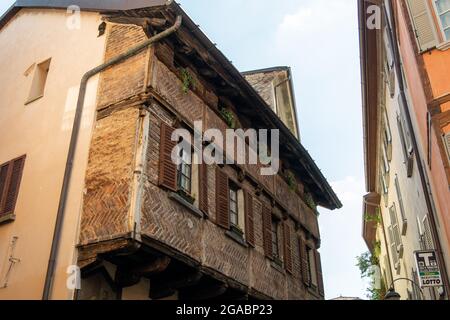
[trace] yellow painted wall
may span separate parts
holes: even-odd
[[[17,236],[18,240],[14,255],[21,262],[14,266],[10,275],[7,288],[0,289],[0,299],[40,299],[42,294],[67,153],[80,80],[85,72],[103,62],[105,37],[97,37],[97,29],[102,20],[97,13],[81,13],[81,29],[69,29],[66,24],[69,17],[64,10],[22,9],[0,32],[0,81],[2,88],[0,99],[0,164],[23,154],[27,155],[15,213],[16,221],[0,225],[0,287],[4,284],[4,277],[8,266],[8,249],[12,237]],[[66,268],[75,261],[75,247],[87,156],[94,115],[98,78],[92,78],[89,84],[69,198],[52,299],[69,299],[74,293],[66,288]],[[26,105],[34,69],[33,65],[49,58],[51,62],[44,97]]]

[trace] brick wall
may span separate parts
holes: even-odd
[[[146,71],[147,51],[144,51],[139,54],[130,58],[116,66],[101,73],[98,97],[98,109],[102,109],[110,105],[121,101],[140,93],[144,90],[145,75]],[[147,38],[141,27],[129,25],[117,25],[113,24],[108,27],[106,48],[105,51],[105,61],[125,52],[140,43],[146,40]]]
[[[139,111],[135,108],[129,108],[112,113],[109,117],[98,120],[95,127],[91,144],[85,183],[85,193],[83,201],[83,211],[81,223],[80,243],[85,243],[100,239],[105,239],[131,231],[128,226],[128,212],[130,204],[131,184],[134,167],[134,158],[137,126]]]
[[[289,275],[284,269],[279,270],[264,256],[262,230],[262,202],[270,206],[272,202],[266,193],[257,196],[255,184],[248,179],[241,184],[254,195],[255,248],[247,248],[226,236],[224,230],[216,225],[215,194],[215,166],[208,167],[208,187],[209,219],[203,219],[195,215],[183,205],[169,198],[168,192],[158,186],[159,170],[160,126],[162,122],[172,126],[180,117],[191,124],[196,120],[204,120],[205,128],[218,128],[224,131],[227,127],[225,123],[211,107],[217,106],[218,99],[206,84],[199,79],[195,89],[184,94],[179,76],[174,72],[173,58],[167,46],[158,45],[155,49],[156,55],[148,56],[150,51],[146,51],[124,63],[107,71],[102,74],[99,92],[99,109],[110,108],[106,116],[98,120],[93,134],[86,180],[86,193],[84,197],[80,243],[85,243],[114,237],[130,231],[128,224],[138,126],[139,112],[138,108],[122,106],[118,110],[112,105],[146,90],[146,70],[151,70],[149,77],[150,92],[156,92],[155,100],[149,102],[150,121],[149,126],[143,191],[141,200],[141,233],[167,245],[200,263],[203,267],[212,269],[242,284],[269,296],[280,299],[301,299],[309,296],[301,280],[298,243],[297,238],[302,232],[290,217],[287,221],[291,230],[291,238],[293,273]],[[306,206],[299,195],[291,190],[283,179],[277,176],[259,177],[258,167],[244,167],[254,178],[258,180],[279,204],[276,209],[280,212],[282,206],[315,237],[319,237],[317,218],[312,210]],[[109,27],[106,54],[107,58],[115,55],[143,40],[145,36],[139,27],[113,25]],[[224,171],[237,182],[237,171],[226,165]],[[280,245],[281,260],[284,252]],[[284,235],[280,232],[281,242]],[[166,58],[158,59],[161,55]]]

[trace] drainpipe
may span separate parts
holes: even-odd
[[[436,245],[436,249],[443,280],[444,293],[448,298],[449,287],[447,271],[437,230],[435,217],[435,213],[429,191],[425,174],[426,174],[420,154],[415,134],[411,134],[411,138],[417,159],[418,171],[419,171],[421,183],[426,203],[429,218],[431,222],[433,239]],[[405,111],[407,122],[410,132],[414,133],[412,119],[406,98],[403,82],[403,76],[400,63],[400,55],[398,45],[396,31],[396,23],[395,19],[392,19],[392,26],[390,26],[385,6],[383,3],[384,11],[384,15],[386,19],[389,30],[389,34],[393,48],[395,58],[394,60],[396,71],[399,81],[398,80],[400,93],[404,105],[406,106]],[[388,1],[389,8],[391,12],[395,12],[391,1]]]
[[[173,26],[148,39],[135,47],[126,52],[87,72],[82,78],[80,85],[79,93],[75,115],[64,175],[57,214],[51,249],[45,281],[42,299],[49,300],[51,294],[56,264],[57,256],[66,207],[76,148],[79,132],[82,113],[84,105],[87,85],[90,78],[111,67],[139,53],[144,49],[170,35],[177,31],[181,27],[182,21],[182,17],[178,15]]]

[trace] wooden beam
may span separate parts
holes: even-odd
[[[172,277],[168,275],[162,278],[156,278],[151,282],[150,291],[149,295],[151,299],[159,299],[173,295],[175,291],[186,287],[192,286],[198,283],[202,279],[203,275],[201,272],[197,271],[196,272],[188,273],[183,274],[176,277]]]
[[[143,276],[147,276],[160,273],[167,269],[171,261],[171,259],[167,256],[163,256],[157,258],[150,262],[145,263],[132,268],[131,271],[132,272],[138,275]]]
[[[198,286],[192,287],[187,290],[180,291],[180,300],[204,300],[216,298],[224,294],[228,290],[228,285],[224,283],[204,283]]]

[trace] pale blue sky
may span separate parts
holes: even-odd
[[[302,141],[343,202],[344,208],[338,211],[321,210],[320,223],[322,239],[321,253],[327,299],[341,295],[365,297],[365,284],[360,278],[359,272],[355,265],[355,257],[366,250],[361,235],[362,204],[361,199],[364,192],[361,109],[357,13],[355,0],[285,0],[278,2],[271,0],[181,0],[182,7],[234,64],[241,71],[284,65],[292,66],[298,108],[299,124]],[[0,4],[1,15],[14,1],[2,0]]]

